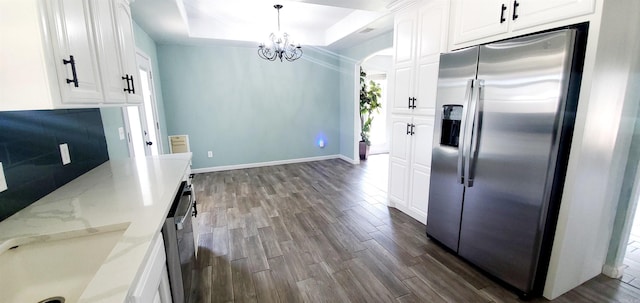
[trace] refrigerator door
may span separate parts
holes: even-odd
[[[470,168],[471,187],[466,187],[460,234],[459,254],[484,270],[526,293],[531,292],[536,272],[542,236],[556,161],[559,131],[563,114],[574,43],[574,29],[534,35],[481,46],[478,67],[479,94],[477,115],[473,127]]]
[[[430,188],[426,230],[427,234],[451,249],[457,252],[462,208],[464,187],[461,182],[460,174],[462,170],[460,161],[463,139],[461,129],[465,120],[465,111],[471,96],[471,80],[475,78],[477,66],[478,47],[441,55],[437,95],[436,100],[436,111],[433,140]]]

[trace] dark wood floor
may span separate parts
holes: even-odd
[[[374,157],[362,165],[352,165],[340,160],[333,160],[202,174],[196,175],[194,182],[200,207],[198,266],[194,271],[195,284],[191,302],[518,302],[517,297],[434,243],[425,236],[425,226],[400,212],[386,206],[386,170],[386,164]],[[640,302],[640,291],[620,281],[600,276],[557,299],[553,302]],[[543,302],[547,300],[537,299],[532,302]]]

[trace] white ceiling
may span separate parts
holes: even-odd
[[[336,49],[351,46],[388,31],[393,27],[393,19],[387,7],[398,0],[275,0],[268,1],[261,0],[136,0],[131,5],[133,19],[158,43],[207,44],[256,45],[266,39],[271,32],[277,31],[277,11],[272,5],[281,3],[284,7],[280,10],[281,30],[290,34],[296,43],[309,46],[321,46]]]

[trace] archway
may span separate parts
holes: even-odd
[[[370,154],[381,154],[388,153],[389,149],[390,135],[390,125],[388,122],[390,118],[390,112],[387,108],[389,103],[387,79],[392,67],[393,60],[392,59],[393,48],[389,48],[375,52],[367,56],[360,62],[356,66],[355,80],[357,84],[355,88],[359,91],[355,94],[355,101],[354,119],[356,122],[354,128],[354,134],[355,146],[359,146],[359,142],[362,140],[361,135],[361,126],[359,102],[360,78],[360,67],[368,74],[365,79],[366,83],[375,82],[381,89],[381,97],[379,101],[382,105],[379,111],[374,113],[370,134]]]

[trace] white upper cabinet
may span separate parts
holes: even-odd
[[[51,0],[46,3],[50,6],[49,13],[49,25],[52,29],[52,39],[54,59],[57,63],[59,85],[61,89],[62,99],[70,103],[99,103],[102,99],[102,91],[98,63],[95,53],[94,37],[88,0]]]
[[[410,64],[414,58],[414,51],[416,42],[415,33],[417,18],[416,13],[408,11],[400,14],[395,18],[394,25],[394,64]]]
[[[114,0],[115,17],[119,39],[118,43],[122,60],[123,69],[130,79],[130,85],[129,92],[127,96],[129,103],[140,103],[143,101],[141,81],[136,60],[136,48],[134,39],[132,18],[128,1],[124,0]]]
[[[484,38],[494,37],[498,40],[570,24],[578,21],[562,23],[561,21],[585,15],[592,14],[595,10],[595,0],[452,0],[451,33],[451,49],[472,45],[478,43],[468,43],[478,40],[482,42],[489,42]]]
[[[510,19],[511,7],[508,0],[452,0],[452,9],[455,15],[455,19],[453,41],[454,44],[470,41],[507,32],[508,30],[508,20]]]
[[[111,1],[97,0],[92,0],[92,7],[95,18],[95,24],[97,40],[97,50],[100,60],[103,84],[105,93],[105,102],[118,103],[126,102],[127,98],[126,93],[128,77],[124,80],[125,74],[121,61],[120,50],[118,46],[118,40],[115,23],[112,14],[113,7]]]
[[[132,75],[134,80],[127,81],[138,88],[135,61],[135,50],[127,1],[121,0],[21,0],[21,1],[0,1],[0,75],[0,110],[24,110],[97,107],[140,102],[142,96],[122,96],[118,90],[124,92],[127,82],[121,78],[128,73]],[[126,23],[123,19],[115,22],[119,6],[126,6],[129,19]],[[120,41],[128,40],[126,48],[121,47]],[[126,39],[120,39],[128,29]],[[115,73],[120,75],[114,79]]]
[[[518,5],[515,9],[515,15],[516,17],[511,26],[512,30],[518,30],[556,21],[593,13],[595,10],[595,0],[517,0]],[[512,20],[514,16],[512,13]]]
[[[135,54],[135,45],[129,5],[125,0],[106,1],[102,0],[91,0],[93,10],[95,18],[98,51],[104,86],[106,103],[139,103],[143,101]]]
[[[423,61],[434,62],[439,61],[439,57],[440,53],[446,52],[447,40],[447,31],[449,19],[449,3],[440,1],[424,6],[419,10],[418,17],[418,30],[417,34],[418,42],[418,60]]]

